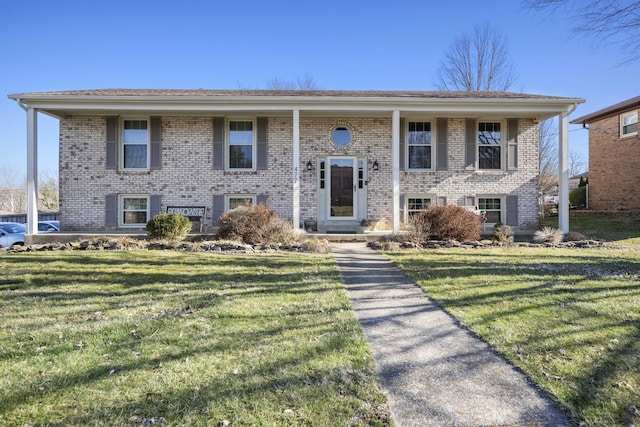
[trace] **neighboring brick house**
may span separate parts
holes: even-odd
[[[636,97],[570,121],[574,124],[581,124],[589,129],[589,209],[608,211],[619,211],[640,210],[640,194],[637,190],[640,186],[640,136],[638,132],[638,112],[640,108],[640,97]]]
[[[60,119],[60,220],[64,231],[123,231],[143,228],[148,218],[169,208],[204,207],[204,228],[214,227],[223,212],[245,203],[264,203],[298,227],[306,220],[316,221],[319,231],[354,231],[365,219],[380,230],[399,231],[410,215],[429,206],[448,204],[475,206],[485,212],[488,224],[502,222],[520,229],[537,226],[537,183],[539,171],[538,122],[557,115],[563,117],[583,99],[499,92],[293,91],[228,90],[96,90],[18,94],[10,96],[28,111],[28,129],[33,129],[38,111]],[[34,130],[28,136],[28,147],[37,151]]]

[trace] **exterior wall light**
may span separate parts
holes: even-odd
[[[313,164],[311,160],[309,160],[306,164],[306,168],[309,172],[310,171],[313,169]]]
[[[372,170],[376,171],[379,170],[379,165],[377,161],[378,160],[375,160],[372,165]]]

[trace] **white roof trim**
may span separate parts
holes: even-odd
[[[514,117],[538,117],[542,119],[568,111],[576,104],[584,102],[584,99],[574,98],[539,97],[419,97],[397,96],[314,96],[224,95],[209,96],[187,95],[89,95],[38,93],[8,95],[19,103],[57,117],[82,114],[108,114],[118,112],[132,112],[145,111],[150,113],[203,114],[231,111],[244,112],[256,111],[265,112],[290,112],[294,110],[312,113],[376,113],[383,114],[395,111],[442,115],[467,116],[493,114],[510,115]]]

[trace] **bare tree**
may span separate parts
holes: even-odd
[[[273,77],[267,84],[267,88],[273,90],[317,90],[317,85],[313,77],[306,73],[302,76],[298,76],[294,81],[283,80],[277,77]]]
[[[558,160],[558,153],[557,140],[558,132],[556,124],[553,118],[540,122],[539,127],[539,145],[540,167],[540,172],[547,174],[557,174]]]
[[[553,119],[549,119],[539,124],[539,153],[540,169],[539,190],[544,193],[551,193],[555,192],[555,187],[558,183],[558,135],[557,122]],[[570,150],[568,160],[569,177],[576,176],[588,170],[588,164],[581,153]]]
[[[26,188],[0,186],[0,211],[6,211],[14,213],[21,213],[26,211]]]
[[[9,164],[4,164],[0,166],[0,210],[16,213],[22,213],[26,212],[27,187],[25,176],[20,176]],[[40,174],[38,181],[38,209],[46,211],[57,211],[59,208],[59,194],[57,172],[51,173],[45,171]]]
[[[48,211],[50,212],[59,210],[59,191],[57,173],[51,174],[47,172],[43,172],[39,177],[38,192],[38,206],[39,210]]]
[[[539,191],[544,194],[552,194],[556,192],[556,188],[558,184],[558,153],[557,140],[558,132],[554,119],[549,119],[539,123],[539,160],[540,164]]]
[[[26,179],[24,176],[20,176],[18,172],[14,170],[10,164],[2,164],[0,167],[0,210],[2,210],[17,213],[26,211]]]
[[[632,62],[640,59],[639,46],[640,48],[640,1],[622,0],[523,0],[529,8],[536,10],[547,10],[554,13],[561,9],[560,13],[567,13],[576,24],[572,30],[574,34],[587,36],[596,45],[609,42],[618,45],[626,54],[623,63]]]
[[[582,155],[575,151],[570,151],[568,159],[568,166],[569,178],[583,173],[587,170],[587,163],[584,159]]]
[[[512,64],[509,59],[506,38],[488,24],[474,25],[472,34],[464,34],[455,40],[437,70],[433,85],[439,90],[450,90],[479,91],[483,90],[506,91],[518,79]]]

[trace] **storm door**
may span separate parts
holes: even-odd
[[[354,157],[331,157],[327,159],[329,167],[329,219],[354,219],[357,217],[356,206],[356,200],[358,177],[358,160]]]

